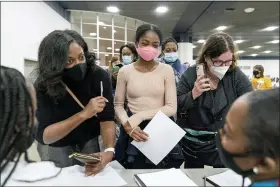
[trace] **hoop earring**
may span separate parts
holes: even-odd
[[[258,175],[259,171],[257,167],[255,167],[254,166],[253,171],[255,174],[256,175]]]

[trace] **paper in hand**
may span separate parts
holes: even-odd
[[[137,148],[151,161],[156,165],[160,163],[168,153],[172,150],[185,134],[185,131],[179,127],[179,126],[163,113],[159,111],[150,122],[143,131],[145,131],[149,136],[149,137],[148,141],[144,142],[139,142],[133,141],[132,144]]]

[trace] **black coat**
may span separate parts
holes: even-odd
[[[204,92],[202,95],[195,100],[193,100],[192,95],[192,90],[197,77],[196,72],[196,65],[188,68],[182,76],[180,81],[177,87],[178,107],[177,111],[178,124],[184,128],[187,128],[195,130],[200,130],[215,131],[223,125],[225,121],[225,117],[232,103],[240,96],[248,92],[253,91],[252,85],[244,73],[237,67],[232,71],[228,71],[220,82],[217,89],[213,91]]]

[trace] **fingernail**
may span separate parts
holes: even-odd
[[[105,97],[105,102],[110,102],[106,99]]]

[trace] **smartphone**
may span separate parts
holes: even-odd
[[[202,75],[205,75],[204,70],[204,65],[202,64],[198,64],[196,67],[197,78],[198,77]]]
[[[101,161],[101,158],[97,156],[93,155],[84,154],[78,153],[74,153],[70,155],[69,158],[73,158],[85,164],[88,163],[93,164],[97,163]]]

